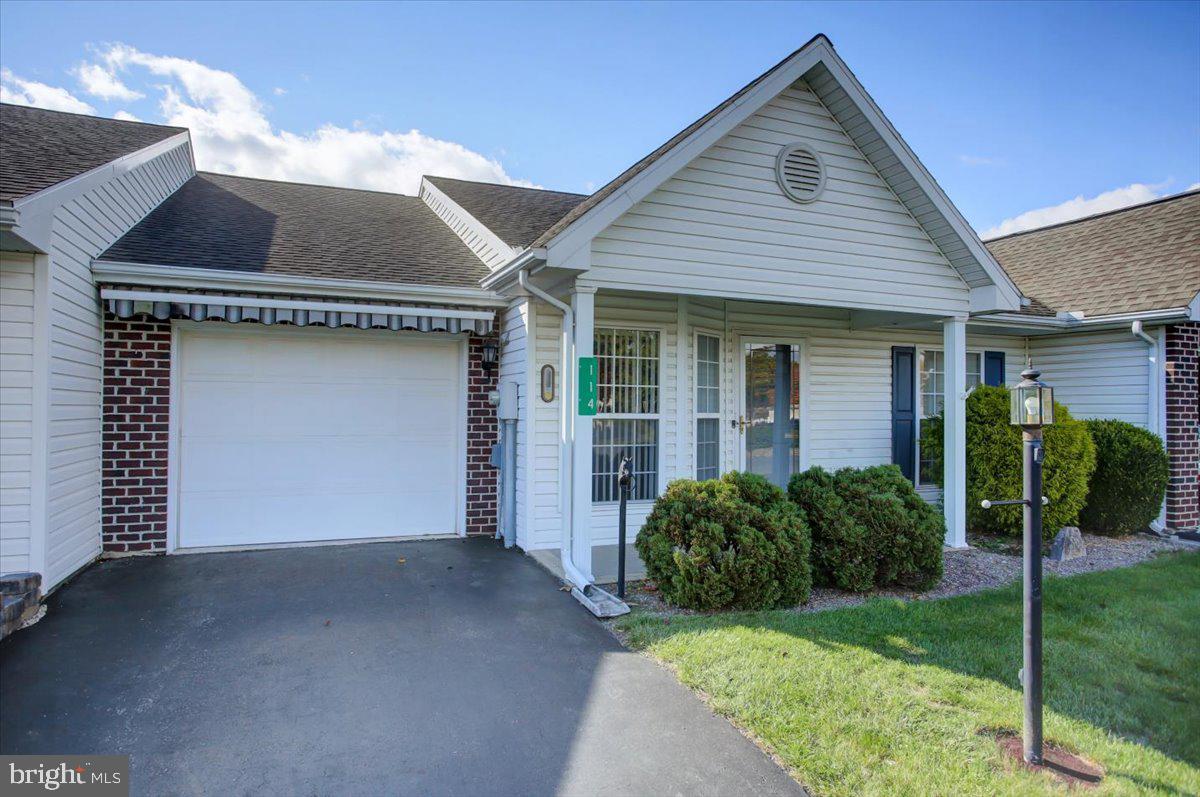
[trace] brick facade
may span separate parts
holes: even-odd
[[[104,324],[103,438],[102,470],[103,550],[109,553],[162,553],[166,551],[169,405],[170,387],[171,323],[145,317],[123,320],[107,313]],[[482,363],[483,338],[472,334],[468,343],[466,530],[469,535],[491,535],[495,532],[497,505],[497,471],[491,467],[491,447],[498,439],[498,425],[487,395],[496,386],[498,369],[484,370]]]
[[[498,364],[489,371],[483,368],[482,357],[483,337],[472,335],[468,345],[467,501],[466,510],[466,531],[468,535],[490,535],[495,533],[498,507],[498,471],[490,465],[492,446],[498,441],[499,429],[495,408],[488,402],[488,393],[496,388],[498,383]]]
[[[123,320],[107,315],[104,326],[103,440],[102,471],[103,550],[112,553],[165,552],[167,536],[167,494],[171,337],[170,323],[146,318]]]
[[[1166,335],[1166,441],[1170,462],[1170,478],[1166,502],[1166,520],[1168,529],[1177,531],[1200,528],[1200,323],[1192,322],[1168,327]]]

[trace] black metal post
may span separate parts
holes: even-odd
[[[620,464],[618,477],[619,493],[619,518],[618,583],[617,591],[618,597],[623,600],[625,596],[626,545],[626,521],[627,503],[632,487],[633,480],[631,468],[631,459],[627,456],[623,456]]]
[[[1042,472],[1044,455],[1042,429],[1026,427],[1023,431],[1024,476],[1023,583],[1024,587],[1023,658],[1022,682],[1024,702],[1023,746],[1025,760],[1033,764],[1041,764],[1043,760],[1043,724],[1042,719],[1043,689],[1042,646],[1043,639],[1042,620],[1043,611],[1042,576]]]

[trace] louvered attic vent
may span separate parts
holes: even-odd
[[[796,202],[805,203],[811,202],[818,198],[824,186],[825,180],[825,171],[823,163],[813,148],[803,143],[793,143],[784,147],[778,156],[776,165],[777,179],[785,194]]]

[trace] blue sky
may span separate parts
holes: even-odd
[[[5,99],[188,124],[193,128],[201,167],[273,177],[413,192],[420,170],[585,192],[601,185],[815,34],[823,31],[969,220],[981,231],[1035,225],[1183,190],[1200,181],[1200,3],[855,4],[851,3],[699,4],[274,4],[4,3],[0,7],[0,51]]]

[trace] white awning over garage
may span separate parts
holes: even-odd
[[[382,329],[436,332],[489,334],[493,327],[495,312],[464,307],[372,304],[312,300],[305,298],[271,297],[200,293],[171,293],[140,289],[102,288],[101,295],[108,310],[121,319],[144,313],[160,320],[176,318],[200,321],[215,319],[231,322],[250,321],[266,324],[288,324],[299,326],[354,327],[361,329]]]

